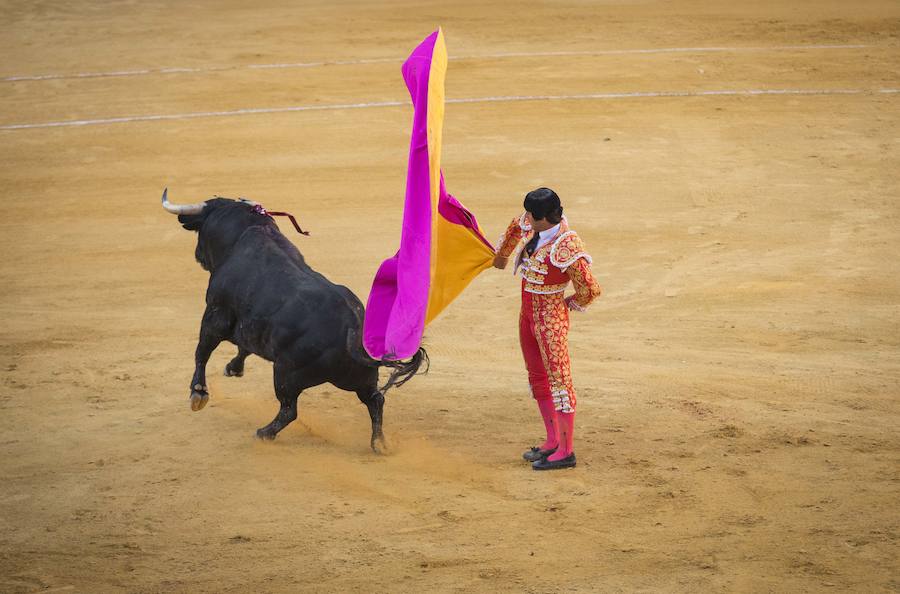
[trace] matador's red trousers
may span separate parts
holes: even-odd
[[[522,290],[522,307],[520,315],[520,342],[528,373],[529,382],[534,398],[539,401],[552,400],[555,410],[564,413],[575,413],[576,395],[572,385],[568,347],[569,314],[562,292],[544,295],[532,293]]]

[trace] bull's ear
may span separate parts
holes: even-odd
[[[201,215],[179,215],[178,218],[184,229],[191,231],[199,231],[205,217]]]

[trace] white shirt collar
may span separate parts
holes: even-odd
[[[551,241],[555,237],[558,232],[560,228],[561,223],[546,230],[539,232],[539,238],[535,250],[539,249]]]
[[[554,236],[559,229],[559,223],[557,223],[556,226],[541,231],[541,239],[549,239]]]

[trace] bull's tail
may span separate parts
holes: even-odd
[[[407,361],[387,358],[380,360],[372,359],[363,349],[359,333],[355,330],[349,330],[347,343],[348,351],[354,359],[365,366],[374,367],[387,367],[393,369],[386,383],[378,389],[384,395],[391,388],[401,386],[419,373],[426,374],[430,366],[430,360],[425,349],[421,348]],[[420,369],[424,363],[424,370]]]
[[[379,390],[384,395],[390,389],[395,386],[400,387],[419,373],[427,374],[430,366],[430,360],[425,348],[419,348],[412,358],[406,361],[400,360],[383,360],[378,362],[379,366],[389,367],[393,369],[387,381]],[[425,368],[421,370],[423,363]]]

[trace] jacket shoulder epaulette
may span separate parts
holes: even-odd
[[[551,247],[549,256],[551,264],[564,271],[576,261],[580,258],[584,258],[589,264],[592,263],[591,257],[586,253],[584,243],[575,231],[570,230],[562,234],[556,239]]]

